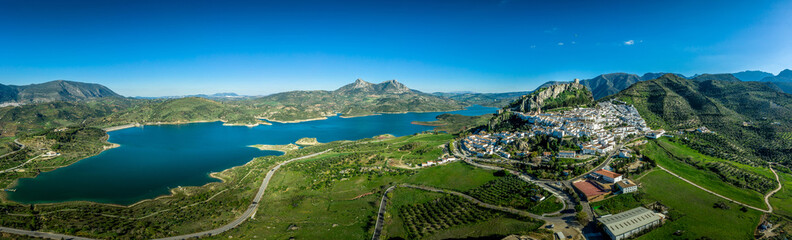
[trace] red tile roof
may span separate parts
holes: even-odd
[[[573,184],[575,188],[576,188],[588,197],[601,195],[607,193],[599,188],[593,183],[588,180],[584,180],[586,181],[582,181],[574,182]]]
[[[595,172],[596,173],[600,175],[606,176],[610,178],[614,178],[615,180],[615,178],[623,175],[619,174],[606,170],[605,170],[602,169]]]

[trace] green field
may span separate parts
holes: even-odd
[[[714,162],[718,162],[727,163],[731,165],[750,172],[761,175],[770,179],[776,179],[772,173],[768,168],[752,166],[740,163],[706,155],[702,154],[695,150],[690,148],[687,146],[670,141],[669,138],[661,138],[657,140],[656,139],[656,143],[661,145],[664,149],[673,151],[675,155],[689,156],[694,158],[705,163]]]
[[[725,203],[731,208],[727,210],[713,208],[713,204],[724,200],[697,188],[663,171],[652,171],[640,180],[647,199],[654,199],[670,208],[670,216],[674,221],[668,221],[661,227],[643,235],[638,239],[697,239],[704,237],[711,239],[753,239],[753,231],[757,224],[762,213],[758,211],[749,209],[745,213],[740,210],[741,206],[730,203]],[[678,236],[673,235],[678,229],[683,232]]]
[[[496,178],[491,171],[478,169],[461,162],[455,162],[439,166],[413,170],[384,167],[390,157],[380,157],[411,142],[430,145],[448,140],[450,135],[421,134],[416,136],[407,136],[374,143],[351,145],[336,148],[335,152],[289,164],[275,174],[263,199],[256,218],[218,237],[224,239],[230,238],[287,239],[291,237],[298,239],[321,239],[331,235],[336,239],[359,239],[371,237],[380,200],[385,189],[401,182],[464,191],[470,190]],[[428,235],[421,235],[424,239],[445,238],[461,238],[529,232],[541,225],[536,222],[513,219],[498,212],[491,217],[467,224],[452,224],[445,228],[434,230]],[[443,198],[448,195],[411,189],[398,188],[391,193],[393,199],[386,216],[387,224],[384,229],[392,236],[407,236],[401,220],[393,211],[401,206],[426,203]],[[503,224],[495,229],[485,224]],[[490,212],[476,207],[477,211]]]
[[[427,168],[408,178],[405,182],[415,184],[431,186],[445,189],[449,189],[458,191],[465,192],[474,188],[482,185],[496,178],[493,174],[494,171],[483,170],[469,165],[463,162],[457,161],[441,166]]]
[[[432,206],[442,203],[449,195],[408,188],[398,188],[392,192],[392,201],[388,208],[385,225],[381,239],[401,238],[406,239],[446,239],[469,238],[503,236],[511,234],[526,234],[545,239],[549,234],[538,229],[542,222],[525,219],[469,205],[466,206],[478,213],[472,215],[443,218],[439,216],[448,211],[439,211],[437,216],[432,218],[444,227],[434,231],[427,235],[415,236],[409,234],[409,223],[405,223],[402,213],[406,212],[405,208],[416,209],[416,205],[427,205]],[[460,215],[457,209],[454,214]],[[414,222],[416,216],[411,216]],[[465,221],[473,221],[468,223]]]
[[[601,201],[590,203],[591,207],[595,209],[595,210],[600,216],[610,214],[616,214],[622,212],[641,206],[645,204],[644,194],[641,192],[636,193],[626,194],[619,194]]]
[[[697,168],[676,159],[674,156],[684,156],[703,161],[716,161],[715,158],[709,157],[698,153],[688,148],[687,149],[675,144],[662,141],[650,141],[641,153],[653,160],[660,166],[664,167],[678,175],[699,185],[717,193],[743,203],[760,208],[766,209],[763,199],[763,195],[755,191],[736,187],[726,183],[715,173]],[[658,144],[663,144],[665,148],[661,148]],[[674,151],[669,153],[665,150]]]
[[[419,134],[421,135],[408,136],[391,139],[384,142],[388,144],[388,150],[381,153],[383,157],[391,159],[393,161],[405,164],[412,164],[413,166],[430,161],[435,161],[443,154],[443,148],[453,137],[453,135],[447,134]]]
[[[778,174],[782,184],[782,189],[777,192],[770,198],[770,202],[774,209],[774,213],[786,216],[787,217],[792,218],[792,175],[778,171],[776,171]]]

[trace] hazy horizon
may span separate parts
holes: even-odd
[[[477,92],[507,92],[532,90],[544,82],[591,78],[603,73],[622,72],[638,74],[649,72],[671,72],[689,75],[700,73],[728,73],[757,69],[775,74],[792,64],[792,45],[787,43],[792,34],[792,1],[771,1],[633,2],[629,1],[595,2],[539,2],[502,0],[498,1],[403,1],[385,2],[347,1],[343,3],[319,1],[264,2],[160,1],[114,2],[102,1],[21,1],[0,3],[0,27],[6,35],[0,43],[8,47],[0,52],[0,84],[23,85],[61,79],[102,84],[122,95],[151,97],[232,92],[243,95],[264,95],[293,90],[333,90],[359,78],[376,83],[394,78],[414,89],[426,92],[472,91]]]

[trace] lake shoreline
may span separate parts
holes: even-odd
[[[165,197],[173,196],[180,193],[180,189],[196,187],[205,187],[210,184],[226,181],[221,174],[225,171],[250,164],[256,157],[254,157],[243,164],[218,171],[207,173],[209,178],[213,179],[217,179],[201,185],[183,186],[169,188],[168,193],[152,198],[143,199],[129,205],[110,203],[97,202],[88,200],[65,201],[48,203],[40,203],[43,204],[66,204],[74,202],[84,202],[124,207],[131,207],[146,201],[156,200]],[[217,122],[218,120],[201,120],[202,121],[176,122],[154,122],[139,124],[141,123],[134,123],[111,127],[103,129],[110,132],[128,128],[146,126],[176,125],[198,123],[206,123]],[[77,162],[97,155],[106,150],[121,146],[119,145],[105,141],[112,146],[106,146],[105,149],[95,154],[81,158],[81,159],[63,166],[59,166],[49,171],[64,167],[70,166]],[[427,112],[398,112],[380,113],[375,115],[394,114],[423,113],[444,112],[446,111],[431,111]],[[282,123],[295,123],[330,119],[327,117],[318,118],[295,121],[285,121]],[[24,204],[19,202],[8,200],[7,194],[3,194],[3,199],[10,202]],[[404,121],[406,125],[423,125],[421,124],[413,124],[415,121],[408,122]],[[363,117],[361,116],[355,116],[351,117],[339,116],[340,118],[344,118]],[[361,120],[356,124],[362,124],[369,120]],[[276,149],[265,149],[283,153],[286,151],[279,151]],[[230,126],[225,121],[219,120],[225,126]],[[374,133],[374,136],[381,136],[384,134]],[[482,110],[473,108],[473,112]],[[363,139],[357,136],[351,139]],[[427,118],[424,114],[419,119]],[[380,131],[388,131],[386,128]],[[402,119],[401,116],[395,119]],[[401,133],[405,135],[410,133]],[[341,140],[332,140],[336,142]],[[491,111],[489,107],[487,111]],[[465,108],[464,111],[470,108]],[[262,119],[270,121],[265,118]],[[347,139],[340,139],[343,140],[349,140]],[[315,144],[321,144],[317,142]],[[35,178],[36,176],[31,177]]]
[[[121,130],[129,128],[138,127],[150,126],[171,125],[179,125],[197,123],[201,123],[222,122],[224,126],[238,126],[255,127],[261,125],[272,125],[271,123],[263,121],[252,124],[234,123],[228,123],[228,121],[222,120],[197,120],[195,121],[190,121],[184,122],[180,121],[172,122],[154,122],[138,123],[134,123],[116,126],[101,129],[107,132],[109,132]]]

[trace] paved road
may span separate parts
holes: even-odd
[[[657,167],[666,172],[698,188],[716,196],[735,203],[743,206],[763,212],[768,213],[772,213],[773,209],[769,202],[768,198],[774,193],[781,189],[781,184],[775,171],[771,169],[776,176],[777,180],[779,183],[779,188],[769,193],[765,197],[765,201],[770,210],[761,209],[729,198],[714,192],[710,190],[700,186],[674,173],[659,165]]]
[[[4,173],[16,170],[17,169],[22,167],[32,161],[42,156],[43,155],[39,155],[35,157],[34,157],[19,165],[11,168],[0,171],[0,173]]]
[[[267,187],[269,182],[276,171],[282,166],[294,161],[312,157],[323,154],[332,150],[332,148],[324,151],[288,160],[281,163],[272,168],[266,175],[254,199],[245,212],[241,216],[230,223],[218,228],[201,232],[158,239],[161,240],[176,240],[193,238],[216,235],[237,227],[239,225],[249,218],[251,218],[256,211],[260,201]]]
[[[531,183],[536,184],[551,193],[555,196],[560,199],[563,205],[562,209],[558,212],[546,214],[549,215],[556,214],[568,208],[572,208],[575,205],[571,199],[572,197],[567,195],[566,193],[559,189],[553,188],[549,184],[555,183],[560,181],[540,181],[522,173],[509,169],[501,168],[501,167],[477,163],[469,158],[469,156],[459,149],[460,144],[457,142],[454,144],[455,148],[451,150],[455,156],[461,159],[467,163],[476,167],[492,170],[502,170],[507,171],[525,181]]]
[[[20,147],[20,149],[4,154],[1,156],[0,157],[1,158],[2,158],[9,155],[17,152],[24,149],[26,146],[23,144],[19,142],[18,143],[18,139],[16,139],[15,138],[14,143],[19,145]]]
[[[40,232],[25,230],[10,228],[4,227],[0,227],[0,232],[10,233],[12,234],[21,235],[40,238],[53,239],[63,239],[84,240],[91,240],[90,238],[86,238],[54,233]]]
[[[381,202],[378,213],[378,217],[376,223],[374,232],[372,238],[372,240],[378,240],[381,234],[382,229],[384,225],[384,215],[388,200],[387,194],[396,188],[398,186],[391,186],[384,192],[382,197]]]
[[[229,223],[221,227],[214,229],[201,232],[170,237],[162,238],[158,240],[177,240],[195,238],[216,235],[234,228],[253,216],[257,210],[260,201],[274,173],[282,166],[291,162],[312,157],[326,153],[333,149],[328,149],[324,151],[291,159],[283,162],[277,165],[270,170],[262,182],[256,195],[252,202],[244,213],[240,217]],[[0,227],[0,232],[5,232],[20,235],[43,238],[56,239],[90,240],[90,238],[79,237],[62,234],[43,232],[24,230],[4,227]]]

